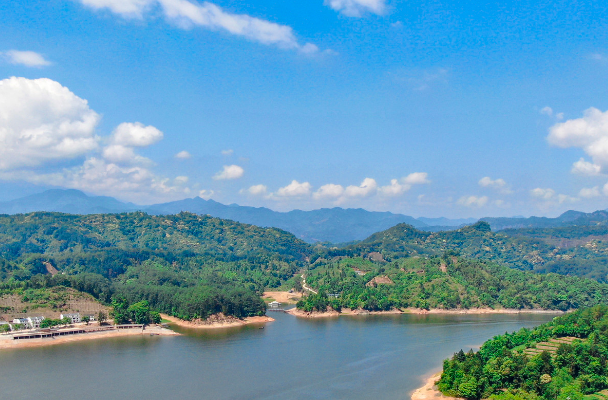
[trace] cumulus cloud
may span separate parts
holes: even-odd
[[[328,199],[336,199],[340,197],[344,192],[343,186],[336,184],[328,184],[321,186],[313,195],[314,200]]]
[[[386,10],[386,0],[325,0],[325,5],[349,17],[360,17],[367,13],[371,13],[379,15],[383,14]]]
[[[163,133],[153,126],[145,126],[139,122],[131,123],[125,123],[120,124],[114,131],[111,138],[112,143],[116,145],[135,147],[146,147],[156,143],[163,139]]]
[[[227,156],[231,155],[235,152],[231,149],[225,149],[227,150],[222,150],[221,153],[222,155]]]
[[[489,199],[487,196],[482,196],[480,197],[472,195],[470,196],[463,196],[456,202],[460,205],[467,207],[476,208],[480,208],[484,206],[488,203]]]
[[[602,170],[608,165],[608,111],[603,112],[595,108],[589,108],[584,113],[583,118],[574,119],[556,124],[550,128],[550,132],[547,138],[550,144],[564,148],[573,147],[577,147],[581,149],[592,158],[593,164],[599,165]]]
[[[499,178],[494,180],[486,176],[478,181],[479,186],[494,189],[504,194],[508,194],[512,193],[512,191],[504,179]]]
[[[259,185],[254,185],[246,189],[241,189],[240,192],[241,194],[245,194],[253,196],[267,196],[268,191],[267,186],[266,186],[262,184],[257,184]]]
[[[376,181],[372,178],[365,178],[359,186],[352,185],[347,187],[344,191],[344,197],[365,197],[369,196],[373,194],[377,191],[378,186]]]
[[[137,155],[134,150],[135,147],[147,147],[163,139],[163,133],[153,126],[146,126],[138,122],[130,123],[125,123],[120,124],[113,132],[109,139],[109,145],[105,147],[102,152],[104,158],[112,162],[127,163],[152,164],[150,160],[144,157]]]
[[[10,63],[16,65],[21,65],[29,67],[43,67],[51,65],[51,62],[45,59],[43,55],[32,51],[26,51],[10,50],[0,54]]]
[[[237,179],[242,177],[244,173],[244,169],[237,165],[225,165],[222,170],[212,177],[212,179],[217,180],[232,180]]]
[[[309,196],[311,192],[312,186],[309,182],[305,182],[301,183],[294,179],[290,184],[277,190],[276,196],[283,197],[298,197]]]
[[[203,199],[206,200],[208,200],[216,193],[212,190],[200,190],[198,196]]]
[[[601,166],[587,161],[583,158],[580,158],[580,160],[574,163],[572,167],[571,172],[575,174],[590,176],[595,176],[601,174]]]
[[[25,166],[36,166],[52,160],[63,160],[81,156],[97,148],[99,139],[94,132],[101,116],[89,108],[87,101],[77,96],[68,89],[57,82],[44,78],[32,80],[24,78],[14,77],[0,81],[0,171]]]
[[[226,11],[215,4],[208,2],[199,3],[194,1],[184,0],[80,0],[81,3],[94,9],[106,9],[125,18],[144,18],[146,12],[155,8],[159,8],[166,19],[185,29],[196,27],[219,31],[238,36],[267,45],[274,45],[280,48],[299,50],[310,54],[312,44],[300,44],[291,27],[243,14],[234,14]]]
[[[138,123],[124,123],[119,125],[108,138],[98,137],[95,131],[100,118],[96,112],[90,109],[86,100],[80,98],[57,82],[47,79],[10,78],[0,81],[0,179],[15,180],[24,180],[32,183],[80,189],[93,193],[114,196],[132,201],[147,201],[152,198],[159,199],[173,199],[189,192],[187,178],[183,176],[172,179],[156,175],[150,168],[151,161],[136,154],[134,149],[151,145],[162,139],[163,135],[158,129]],[[74,166],[74,159],[82,157],[84,161],[80,165]]]
[[[596,187],[588,188],[584,188],[579,191],[579,196],[585,198],[592,198],[599,197],[601,194],[598,186],[594,186]]]
[[[175,158],[180,159],[188,159],[192,157],[190,153],[189,152],[184,150],[185,151],[181,151],[175,155]]]
[[[397,196],[402,194],[411,188],[411,186],[406,184],[400,184],[397,179],[393,179],[390,181],[390,185],[379,187],[378,192],[386,196]]]
[[[554,113],[554,111],[551,107],[547,106],[546,106],[540,110],[540,112],[541,114],[546,115],[550,117],[554,117],[558,120],[562,120],[564,116],[564,114],[562,113]]]
[[[543,199],[546,200],[550,199],[554,197],[556,193],[554,189],[548,188],[535,188],[530,191],[531,196],[537,198]]]

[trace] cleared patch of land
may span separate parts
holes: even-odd
[[[302,298],[302,293],[295,292],[291,293],[284,291],[265,291],[262,297],[265,300],[273,301],[274,300],[283,304],[295,304]]]
[[[79,313],[82,315],[96,315],[101,311],[108,315],[109,313],[109,308],[101,304],[91,295],[73,289],[59,286],[51,288],[39,289],[28,289],[8,294],[0,295],[0,319],[7,321],[11,321],[15,318],[24,318],[30,316],[42,316],[49,318],[57,319],[63,313]]]

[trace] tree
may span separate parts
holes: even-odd
[[[107,316],[106,315],[103,311],[99,311],[97,315],[97,319],[100,325],[101,325],[107,320]]]
[[[89,325],[90,319],[90,317],[88,316],[84,316],[82,319],[82,321],[86,323],[86,325]]]

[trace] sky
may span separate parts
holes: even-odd
[[[71,188],[141,204],[151,204],[199,196],[226,204],[262,206],[281,211],[329,207],[360,208],[429,217],[556,216],[569,209],[589,211],[608,208],[608,3],[593,1],[506,1],[486,4],[478,1],[354,0],[215,0],[209,3],[192,0],[5,0],[0,7],[0,202],[52,188]]]

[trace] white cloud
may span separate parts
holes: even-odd
[[[480,208],[484,206],[488,203],[489,199],[487,196],[482,196],[480,197],[472,195],[473,196],[465,196],[460,198],[457,203],[460,205],[473,208]]]
[[[228,150],[222,150],[221,153],[222,155],[227,156],[231,155],[235,152],[231,149],[226,149]]]
[[[313,45],[307,43],[302,45],[298,41],[291,27],[242,14],[235,14],[225,11],[215,4],[208,2],[199,3],[186,0],[79,0],[83,4],[95,9],[107,9],[126,18],[143,18],[146,11],[159,6],[166,19],[185,29],[200,27],[212,30],[221,31],[267,45],[275,45],[280,48],[299,50],[309,54]]]
[[[178,177],[173,180],[156,175],[150,168],[152,161],[136,154],[133,148],[148,146],[162,139],[162,132],[153,127],[137,123],[121,123],[108,138],[102,139],[96,135],[95,130],[100,118],[98,114],[89,108],[87,101],[77,96],[57,82],[47,79],[10,78],[0,81],[0,178],[10,180],[24,180],[32,183],[80,189],[92,193],[112,196],[131,201],[167,200],[179,198],[190,192],[185,177]],[[85,160],[81,165],[73,166],[75,157],[81,157]],[[108,143],[104,148],[100,148],[100,142]]]
[[[504,194],[511,194],[512,191],[504,179],[499,178],[494,180],[486,176],[479,180],[478,183],[480,186],[494,189]]]
[[[399,70],[388,74],[391,79],[395,82],[411,86],[414,91],[424,91],[437,84],[442,83],[444,84],[448,82],[449,70],[445,68],[435,68],[433,69],[413,71],[409,70]]]
[[[99,115],[89,108],[87,101],[77,96],[57,82],[44,78],[32,80],[24,78],[14,77],[0,81],[0,171],[18,167],[39,165],[52,160],[64,160],[81,156],[97,148],[99,139],[95,134],[95,129],[100,119]]]
[[[0,54],[10,63],[16,65],[23,65],[29,67],[38,67],[38,68],[51,65],[51,62],[45,59],[41,54],[31,51],[26,51],[10,50]]]
[[[387,196],[397,196],[402,194],[411,188],[411,186],[406,184],[400,184],[397,179],[393,179],[390,181],[390,185],[380,187],[378,190],[380,194]]]
[[[163,139],[163,133],[153,126],[145,126],[139,122],[131,123],[125,123],[120,124],[113,132],[111,139],[111,144],[133,147],[147,147]]]
[[[579,158],[581,159],[573,164],[571,171],[573,173],[581,175],[594,176],[601,174],[601,166],[587,161],[583,158]]]
[[[185,176],[177,176],[174,180],[175,184],[182,185],[188,183],[189,179],[189,177]]]
[[[247,194],[253,196],[267,196],[268,191],[267,186],[266,186],[262,184],[257,184],[259,185],[254,185],[250,187],[247,189],[241,189],[240,192],[242,194]]]
[[[608,165],[608,111],[602,112],[595,108],[589,108],[584,113],[583,118],[569,120],[562,123],[559,123],[550,128],[550,132],[547,138],[550,144],[564,148],[571,147],[579,147],[592,158],[593,164],[598,165],[603,169]]]
[[[188,159],[192,157],[190,153],[189,152],[184,150],[185,151],[181,151],[175,155],[175,158],[180,159]]]
[[[359,186],[352,185],[347,187],[344,192],[344,197],[365,197],[369,196],[373,194],[377,191],[378,186],[375,180],[371,178],[365,178]]]
[[[608,56],[604,55],[606,54],[598,53],[594,53],[590,55],[589,56],[590,59],[600,63],[603,64],[608,64]]]
[[[225,165],[222,170],[212,177],[212,179],[217,180],[232,180],[237,179],[242,177],[244,173],[244,169],[237,165]]]
[[[549,116],[553,116],[553,109],[551,107],[547,106],[543,108],[540,111],[541,114]]]
[[[212,190],[200,190],[199,193],[199,197],[205,200],[209,200],[214,194],[215,192]]]
[[[321,186],[313,195],[314,200],[328,199],[335,199],[340,197],[344,192],[343,186],[336,184],[328,184]]]
[[[550,199],[554,197],[556,193],[554,189],[548,188],[535,188],[530,191],[531,196],[542,199],[546,200]]]
[[[276,196],[283,197],[296,197],[309,196],[311,192],[312,187],[309,182],[305,182],[301,183],[294,179],[290,184],[277,190]]]
[[[413,185],[420,184],[425,184],[430,183],[430,180],[428,180],[428,173],[422,172],[414,172],[403,178],[402,177],[402,182],[405,184]]]
[[[371,13],[379,15],[383,14],[386,10],[386,4],[385,0],[325,0],[325,5],[349,17],[360,17],[366,13]]]
[[[596,187],[588,188],[584,188],[579,191],[579,196],[585,198],[590,198],[599,197],[601,194],[598,186],[594,186]]]

